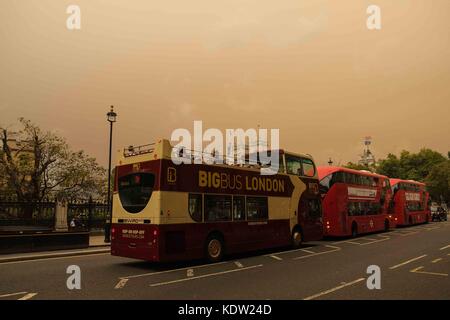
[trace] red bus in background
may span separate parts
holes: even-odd
[[[429,200],[429,194],[425,189],[425,184],[412,180],[390,179],[390,183],[392,187],[393,199],[390,212],[397,220],[397,225],[410,225],[429,222],[431,218],[431,211],[428,204]]]
[[[339,167],[326,166],[317,168],[320,182],[320,189],[322,197],[324,236],[355,236],[359,234],[387,230],[396,225],[395,217],[389,214],[389,205],[391,200],[392,192],[390,185],[389,178],[385,176],[376,174],[366,171],[355,170]]]

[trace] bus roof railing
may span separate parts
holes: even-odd
[[[138,146],[135,147],[131,145],[126,148],[124,148],[123,153],[124,157],[128,157],[140,155],[142,154],[153,153],[155,149],[155,143],[150,143],[152,144],[149,144]]]

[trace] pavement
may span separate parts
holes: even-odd
[[[107,252],[91,251],[87,254],[7,262],[0,263],[0,300],[21,299],[150,299],[154,300],[177,299],[188,300],[259,299],[315,300],[380,299],[428,299],[433,300],[450,299],[450,222],[446,221],[396,229],[386,232],[366,235],[352,239],[330,239],[309,243],[297,250],[281,249],[263,251],[228,257],[221,263],[209,264],[199,261],[164,264],[147,262],[112,256]],[[75,265],[80,268],[80,289],[68,289],[67,282]],[[380,289],[369,289],[374,268],[380,271]]]
[[[106,253],[110,252],[110,243],[104,243],[104,235],[91,235],[89,240],[89,248],[84,249],[68,250],[57,250],[36,252],[24,253],[8,254],[4,254],[0,255],[0,264],[8,262],[21,261],[34,260],[51,258],[77,256],[94,254],[101,253]]]

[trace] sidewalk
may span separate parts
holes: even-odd
[[[45,259],[66,257],[88,255],[110,253],[110,243],[104,243],[104,235],[91,235],[89,247],[84,249],[64,250],[59,250],[38,252],[22,253],[8,254],[0,255],[0,265],[3,263],[36,260]]]
[[[90,239],[89,247],[109,247],[110,245],[110,243],[105,243],[104,240],[105,237],[102,235],[92,235],[91,234]]]

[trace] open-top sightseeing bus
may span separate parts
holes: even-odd
[[[201,258],[205,257],[210,261],[218,261],[226,254],[294,244],[297,248],[304,241],[317,240],[322,238],[322,226],[321,205],[316,167],[311,156],[280,151],[280,169],[277,175],[261,175],[258,166],[241,165],[175,164],[171,161],[172,147],[169,141],[163,139],[154,144],[135,148],[131,147],[120,152],[115,172],[111,234],[111,251],[112,255],[155,261],[169,261]]]
[[[397,219],[397,224],[403,226],[429,222],[431,218],[431,211],[429,207],[429,194],[425,189],[425,184],[412,180],[390,179],[393,195],[393,204],[391,207],[391,212]]]
[[[324,236],[355,236],[359,234],[387,230],[396,225],[395,217],[389,214],[389,205],[392,195],[388,177],[372,173],[368,171],[354,170],[346,168],[330,166],[318,167],[318,169],[322,199],[324,230]]]

